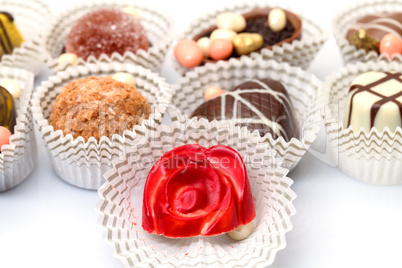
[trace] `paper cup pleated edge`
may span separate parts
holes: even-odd
[[[173,43],[174,46],[178,40],[185,39],[192,39],[198,33],[216,24],[216,16],[221,13],[226,12],[231,12],[244,13],[255,9],[269,7],[279,7],[295,13],[302,19],[302,40],[295,40],[291,43],[286,43],[281,46],[274,46],[273,49],[262,49],[259,53],[254,52],[247,56],[240,57],[262,58],[268,60],[272,59],[281,62],[286,62],[294,66],[299,66],[306,70],[309,65],[328,37],[328,33],[319,25],[309,18],[315,17],[305,14],[301,10],[293,11],[293,8],[282,2],[268,1],[248,1],[236,2],[236,1],[229,6],[222,6],[205,14],[190,24],[181,35],[179,35]],[[182,66],[171,53],[170,57],[174,68],[182,75],[191,70]],[[215,63],[207,63],[206,65],[211,64]]]
[[[102,137],[98,143],[92,136],[86,143],[81,136],[74,140],[71,134],[64,136],[61,130],[54,131],[47,118],[50,113],[51,106],[63,85],[76,78],[81,78],[93,75],[100,75],[113,74],[114,72],[123,71],[133,74],[136,79],[136,86],[148,100],[153,110],[149,119],[156,125],[160,124],[165,113],[166,107],[170,103],[172,95],[170,86],[158,75],[145,68],[131,64],[112,63],[108,64],[102,63],[96,64],[88,64],[81,66],[71,67],[52,76],[38,87],[32,101],[33,116],[47,148],[55,172],[64,180],[78,187],[96,190],[104,181],[102,177],[103,173],[110,167],[112,158],[119,156],[123,152],[124,147],[136,142],[136,133],[141,131],[141,127],[135,126],[133,130],[128,130],[124,131],[122,136],[117,134],[113,135],[111,140],[107,137]]]
[[[332,27],[334,35],[339,47],[345,64],[357,62],[359,61],[364,62],[376,60],[386,62],[394,62],[402,63],[402,55],[395,54],[391,57],[383,54],[381,55],[374,51],[367,52],[363,49],[358,49],[353,45],[349,44],[349,42],[346,38],[346,34],[350,26],[356,21],[365,15],[398,12],[402,12],[402,2],[395,0],[366,0],[344,8],[336,14],[332,20]]]
[[[142,197],[136,195],[133,187],[140,183],[132,178],[137,176],[144,180],[153,162],[167,151],[182,144],[197,143],[207,147],[220,143],[230,146],[238,151],[244,159],[255,157],[268,160],[279,161],[271,155],[266,144],[260,144],[255,133],[251,133],[245,128],[234,127],[229,123],[192,118],[185,123],[173,122],[171,126],[163,126],[144,133],[144,138],[124,157],[114,160],[113,168],[104,175],[106,182],[98,191],[100,198],[96,207],[100,212],[98,222],[103,228],[103,236],[111,245],[115,256],[121,260],[126,267],[154,267],[160,265],[167,267],[202,267],[206,265],[240,265],[251,267],[265,267],[273,262],[277,251],[285,247],[285,233],[292,229],[290,218],[296,212],[292,202],[297,195],[289,188],[293,181],[286,177],[288,170],[283,168],[250,167],[252,163],[245,160],[256,205],[257,215],[255,233],[245,240],[238,243],[225,236],[219,236],[210,238],[168,239],[158,236],[146,234],[142,231],[141,224],[133,223],[134,219],[138,220],[137,215],[139,207],[142,207]],[[146,168],[133,168],[131,164],[138,163],[137,159],[149,158],[154,156],[154,161],[150,161]],[[200,242],[203,250],[195,254],[193,249],[199,248]],[[166,242],[169,250],[163,248]],[[142,238],[150,235],[150,239]],[[269,190],[265,193],[262,189]],[[230,247],[225,242],[231,243]],[[232,130],[227,132],[228,127]],[[162,151],[159,146],[163,147]]]
[[[331,74],[326,80],[323,87],[324,89],[322,98],[324,120],[327,134],[333,159],[344,173],[357,180],[367,183],[381,185],[389,185],[402,184],[402,129],[398,127],[396,131],[392,132],[387,129],[381,132],[374,128],[368,133],[362,131],[355,133],[351,127],[343,129],[343,118],[344,108],[349,87],[354,78],[365,72],[372,71],[393,71],[402,72],[402,68],[400,64],[396,62],[390,62],[390,63],[374,61],[370,61],[366,63],[359,62],[355,64],[350,64]]]
[[[126,52],[122,55],[118,53],[114,53],[110,56],[103,54],[97,59],[91,56],[85,61],[79,57],[74,65],[84,65],[87,63],[101,62],[108,63],[112,62],[131,63],[137,64],[150,69],[156,71],[160,68],[163,62],[170,44],[173,38],[174,23],[172,17],[156,7],[148,5],[144,3],[134,3],[128,0],[119,1],[115,0],[93,0],[89,1],[82,1],[73,5],[52,20],[45,32],[44,42],[45,60],[49,68],[54,72],[61,71],[71,66],[71,64],[66,62],[60,65],[58,61],[58,53],[61,52],[67,36],[74,22],[91,10],[107,7],[114,8],[134,7],[138,9],[141,21],[149,37],[150,33],[155,36],[156,40],[150,40],[152,44],[147,51],[140,49],[135,54],[131,52]]]
[[[39,0],[32,0],[28,1],[22,0],[7,0],[2,2],[2,10],[8,11],[16,18],[17,22],[19,17],[29,18],[34,16],[36,20],[31,23],[37,23],[36,27],[41,29],[36,33],[34,37],[22,43],[20,47],[13,49],[12,54],[7,54],[2,57],[1,62],[2,66],[14,67],[28,70],[34,73],[35,75],[39,73],[42,68],[44,62],[43,53],[43,35],[42,31],[46,24],[50,18],[50,9],[46,2]],[[25,31],[32,31],[32,24],[29,30],[23,29]],[[34,15],[26,15],[34,12]]]
[[[285,159],[283,166],[289,169],[294,168],[314,141],[320,128],[321,115],[320,114],[318,93],[321,87],[321,82],[315,76],[304,71],[298,67],[293,67],[286,63],[278,63],[272,60],[256,59],[246,57],[239,60],[232,59],[228,61],[221,61],[216,64],[206,65],[190,71],[173,86],[175,98],[172,99],[174,105],[178,107],[178,112],[168,108],[169,114],[173,120],[183,121],[184,115],[189,116],[200,104],[204,102],[204,91],[207,86],[216,85],[226,89],[230,89],[247,80],[253,78],[261,79],[266,78],[277,80],[284,84],[291,98],[300,127],[301,131],[301,140],[293,138],[290,142],[286,142],[282,137],[274,140],[271,135],[267,135],[259,141],[263,143],[268,143],[270,147],[278,152],[279,156]]]
[[[22,92],[18,100],[17,118],[14,133],[10,138],[10,144],[2,146],[2,151],[0,155],[0,192],[8,190],[16,186],[26,179],[35,167],[37,156],[37,148],[30,104],[30,100],[32,95],[33,83],[34,78],[32,73],[22,69],[0,66],[0,82],[4,79],[11,79],[17,82],[21,88]]]

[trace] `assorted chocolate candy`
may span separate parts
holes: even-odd
[[[8,12],[0,11],[0,58],[5,54],[11,54],[14,48],[20,47],[24,40],[17,27],[14,23],[14,19],[12,15]]]
[[[249,80],[229,91],[223,92],[221,89],[213,87],[207,89],[205,94],[209,99],[194,110],[191,117],[205,118],[209,120],[230,120],[237,126],[245,126],[251,131],[258,130],[262,137],[269,133],[275,138],[282,137],[287,141],[299,137],[299,127],[293,109],[292,103],[286,90],[280,82],[269,79],[264,79],[260,80]],[[210,98],[211,94],[214,98]]]
[[[391,13],[376,15],[368,15],[363,17],[351,25],[345,37],[349,40],[349,43],[355,46],[359,49],[363,49],[367,52],[374,51],[381,54],[386,54],[389,56],[402,53],[402,13]]]
[[[135,79],[130,74],[120,73],[116,73],[113,78],[108,76],[102,77],[89,77],[74,80],[65,85],[61,92],[56,99],[52,106],[49,122],[56,130],[62,130],[65,135],[70,134],[75,138],[82,136],[86,142],[91,136],[99,141],[102,136],[106,136],[111,139],[114,133],[122,135],[125,130],[133,128],[135,124],[140,124],[143,119],[147,119],[151,112],[151,108],[145,97],[139,92],[135,86]]]
[[[179,63],[186,68],[192,68],[210,61],[225,60],[231,57],[239,57],[243,55],[247,55],[264,47],[270,48],[274,45],[280,45],[285,42],[289,43],[301,37],[301,20],[294,14],[286,10],[265,8],[251,11],[242,15],[230,12],[221,13],[216,18],[216,25],[197,34],[192,40],[188,39],[180,40],[174,48],[174,54]]]
[[[356,133],[362,128],[365,132],[369,132],[372,127],[376,127],[380,132],[386,127],[393,131],[398,127],[402,127],[402,73],[380,72],[368,72],[358,76],[352,83],[349,90],[345,112],[344,121],[344,128],[351,126]]]
[[[234,231],[229,235],[235,239],[240,240],[246,238],[254,228],[252,222],[256,216],[256,213],[246,168],[242,159],[238,152],[228,146],[220,145],[213,146],[208,149],[196,144],[190,144],[175,148],[164,155],[154,164],[147,178],[144,189],[142,216],[142,227],[147,232],[173,238],[180,238],[198,236],[211,236]]]

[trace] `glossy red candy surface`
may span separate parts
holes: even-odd
[[[155,163],[148,175],[144,190],[142,224],[143,228],[148,232],[174,238],[198,236],[210,236],[228,232],[253,220],[256,215],[249,182],[245,166],[241,157],[234,149],[223,145],[214,146],[207,149],[199,145],[193,144],[178,147],[168,152]]]

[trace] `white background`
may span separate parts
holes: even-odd
[[[364,184],[347,177],[340,170],[307,153],[300,163],[289,175],[295,181],[292,188],[299,195],[294,202],[297,212],[292,218],[294,228],[287,236],[287,247],[279,252],[272,267],[402,267],[402,186],[376,186]],[[52,169],[41,138],[37,135],[39,150],[37,167],[25,182],[14,189],[0,194],[0,267],[122,267],[121,262],[113,257],[108,243],[103,240],[101,227],[97,223],[98,213],[94,208],[98,198],[97,192],[80,189],[70,185],[59,179]],[[148,2],[161,8],[173,16],[176,26],[176,34],[180,32],[190,21],[221,4],[230,4],[232,0],[220,1],[213,0],[191,1],[180,1],[176,0],[164,1],[149,0]],[[309,13],[330,32],[330,20],[339,9],[346,7],[353,1],[340,0],[336,1],[288,0],[281,3],[304,13]],[[335,40],[331,36],[308,70],[323,80],[328,74],[342,66],[342,60]],[[172,84],[178,77],[171,67],[168,58],[160,72]],[[313,148],[325,154],[325,133],[322,129]],[[72,1],[54,2],[52,4],[55,13]],[[42,73],[36,80],[36,85],[47,77],[49,71],[45,68]]]

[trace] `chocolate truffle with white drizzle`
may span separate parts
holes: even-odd
[[[258,130],[262,137],[270,132],[274,140],[281,136],[288,142],[294,137],[299,138],[299,129],[291,101],[287,92],[283,85],[279,82],[274,80],[268,79],[258,80],[254,79],[244,83],[225,93],[202,104],[192,113],[192,117],[205,118],[211,121],[212,119],[223,120],[230,120],[237,126],[245,126],[251,131]]]

